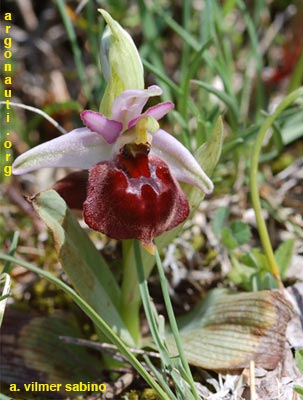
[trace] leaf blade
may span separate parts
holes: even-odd
[[[55,247],[62,265],[71,282],[83,299],[95,309],[113,329],[120,333],[127,342],[132,343],[133,341],[120,316],[118,310],[120,298],[120,290],[114,277],[107,264],[77,221],[62,198],[54,190],[50,190],[40,193],[32,199],[32,203],[38,214],[52,232],[55,243]]]

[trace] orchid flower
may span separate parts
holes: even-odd
[[[159,127],[158,121],[175,107],[172,102],[163,102],[149,108],[143,112],[144,107],[150,97],[162,95],[161,87],[154,85],[144,89],[143,68],[138,52],[129,34],[104,10],[100,10],[108,25],[102,40],[101,60],[104,77],[107,81],[107,86],[101,103],[100,112],[85,110],[80,115],[85,127],[76,129],[62,136],[40,145],[19,156],[13,164],[13,173],[17,175],[27,173],[45,167],[63,167],[78,168],[89,171],[74,172],[55,184],[54,188],[65,200],[70,207],[82,209],[85,222],[93,229],[116,239],[139,239],[148,251],[153,251],[153,238],[185,221],[189,213],[188,201],[178,182],[179,181],[194,185],[206,193],[210,193],[214,186],[188,149],[170,134]]]
[[[89,227],[117,239],[135,238],[140,240],[145,247],[151,249],[153,238],[183,222],[189,214],[189,204],[177,181],[185,182],[196,186],[206,193],[210,193],[213,188],[212,182],[206,175],[190,152],[180,142],[167,132],[159,128],[158,120],[174,107],[172,102],[160,103],[141,112],[149,97],[159,95],[163,92],[160,87],[154,85],[144,90],[125,90],[113,103],[111,120],[102,114],[89,110],[82,111],[81,117],[86,127],[76,129],[57,138],[37,146],[18,157],[13,164],[13,174],[18,175],[45,167],[65,167],[89,169],[89,173],[72,173],[56,184],[55,188],[72,208],[83,208],[84,218]]]

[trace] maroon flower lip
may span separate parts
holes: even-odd
[[[90,228],[103,233],[114,239],[139,239],[146,248],[152,248],[152,242],[155,237],[183,222],[189,216],[189,205],[186,197],[178,183],[172,175],[167,164],[158,157],[150,156],[139,151],[135,156],[122,152],[112,161],[99,163],[91,168],[88,175],[85,171],[73,173],[56,183],[54,188],[65,200],[70,208],[83,208],[84,220]]]
[[[189,213],[189,204],[177,181],[172,176],[166,163],[158,157],[141,154],[135,157],[131,157],[120,154],[116,159],[110,162],[102,162],[91,168],[88,181],[88,193],[83,208],[84,219],[91,228],[101,232],[112,238],[119,239],[129,239],[134,238],[140,240],[145,247],[151,247],[152,240],[163,232],[171,229],[185,220]]]

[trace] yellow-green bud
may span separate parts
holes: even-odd
[[[106,28],[101,41],[101,64],[103,75],[107,82],[107,86],[100,105],[100,112],[108,117],[111,117],[111,110],[114,100],[124,91],[128,89],[144,89],[144,75],[143,66],[137,49],[130,35],[103,9],[97,10],[101,13],[108,25]]]

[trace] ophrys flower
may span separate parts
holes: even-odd
[[[70,206],[79,208],[83,206],[83,215],[88,226],[113,238],[120,239],[138,238],[146,248],[151,248],[153,238],[183,222],[189,214],[188,202],[177,181],[185,182],[196,186],[208,194],[212,191],[213,185],[193,156],[180,142],[167,132],[159,128],[158,120],[174,107],[172,102],[160,103],[141,112],[150,96],[159,96],[163,91],[157,86],[152,86],[144,90],[126,90],[114,101],[111,112],[111,118],[107,118],[103,114],[89,110],[83,111],[81,117],[86,127],[77,129],[34,148],[19,156],[13,164],[13,174],[22,174],[45,167],[65,167],[89,169],[89,173],[72,173],[54,186]]]

